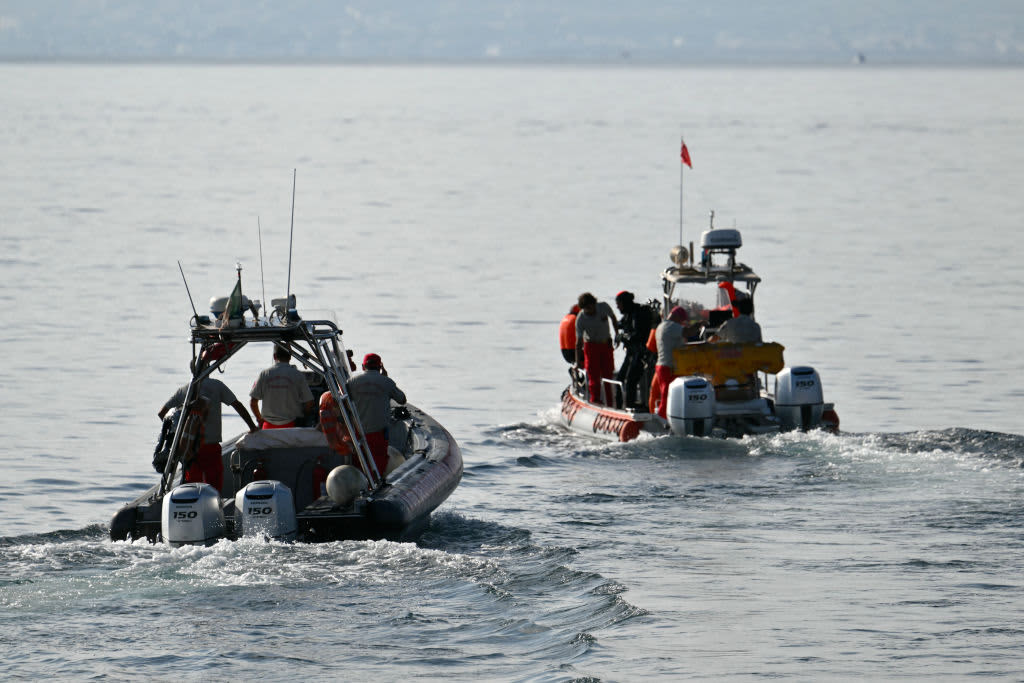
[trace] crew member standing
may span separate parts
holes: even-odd
[[[310,412],[313,406],[312,393],[303,373],[290,364],[291,354],[286,347],[275,345],[273,356],[275,362],[273,366],[262,371],[254,383],[250,392],[252,413],[263,429],[295,427],[297,419]],[[259,405],[261,399],[264,404],[261,412]]]
[[[668,319],[659,324],[655,333],[657,344],[657,361],[649,399],[651,412],[655,412],[660,416],[667,419],[667,399],[669,386],[675,377],[675,364],[673,356],[674,350],[687,344],[685,324],[689,318],[685,309],[678,305],[671,310]]]
[[[622,316],[620,323],[620,338],[625,351],[625,356],[617,376],[623,387],[623,400],[626,407],[634,409],[646,409],[646,401],[649,387],[643,386],[646,343],[651,330],[653,317],[650,307],[635,302],[634,293],[622,291],[615,297],[616,305]]]
[[[392,400],[401,405],[406,404],[406,397],[393,380],[388,377],[380,356],[375,353],[368,353],[364,358],[362,364],[363,372],[352,377],[348,383],[348,389],[361,424],[376,467],[381,477],[385,474],[388,462],[388,429],[391,420],[390,409]]]
[[[206,482],[220,490],[223,483],[224,464],[221,457],[222,423],[221,404],[231,406],[247,424],[251,432],[258,431],[258,427],[244,406],[224,383],[212,377],[206,377],[201,381],[198,392],[199,396],[206,400],[206,412],[203,418],[203,437],[196,456],[185,472],[183,482]],[[184,385],[173,394],[158,412],[161,421],[171,409],[183,406],[188,386]]]
[[[613,388],[608,385],[602,397],[603,378],[614,378],[614,358],[612,328],[617,332],[618,322],[610,306],[605,302],[599,302],[589,291],[579,295],[578,304],[581,309],[576,319],[576,350],[575,367],[584,367],[587,373],[589,400],[593,403],[603,403],[610,406],[614,404]]]

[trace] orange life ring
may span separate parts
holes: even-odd
[[[574,350],[576,347],[576,332],[575,327],[576,315],[572,313],[568,313],[563,319],[560,324],[559,335],[561,350]]]
[[[331,449],[343,456],[351,454],[351,438],[342,420],[339,419],[340,411],[331,391],[326,391],[320,396],[319,409],[320,427],[324,434]]]

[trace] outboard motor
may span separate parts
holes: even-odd
[[[667,402],[667,414],[671,428],[674,434],[682,436],[710,436],[712,432],[715,402],[714,388],[708,380],[702,377],[690,376],[692,377],[676,377],[669,386]]]
[[[293,494],[287,486],[276,480],[261,480],[252,482],[236,494],[235,503],[235,532],[238,537],[249,536],[258,536],[283,540],[294,540],[297,530],[297,525]]]
[[[206,483],[184,483],[176,487],[163,498],[162,507],[161,532],[164,541],[173,546],[179,546],[189,544],[211,544],[224,535],[225,527],[225,519],[220,503],[220,497],[216,488]]]
[[[776,376],[775,397],[775,412],[784,429],[795,429],[808,430],[820,425],[823,412],[823,392],[819,375],[815,369],[806,365],[790,368],[785,368]]]

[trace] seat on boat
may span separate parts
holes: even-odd
[[[228,460],[228,470],[225,474],[224,494],[229,497],[252,481],[261,478],[280,481],[291,489],[297,511],[303,509],[320,496],[314,487],[314,469],[319,465],[329,472],[335,467],[346,464],[345,459],[330,448],[323,433],[317,428],[295,427],[260,431],[244,435],[237,442]]]

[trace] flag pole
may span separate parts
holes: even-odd
[[[683,245],[683,173],[683,165],[689,166],[692,170],[692,165],[689,153],[687,147],[683,138],[681,136],[681,143],[680,154],[681,158],[680,171],[680,229],[679,245]]]
[[[680,166],[680,194],[679,201],[680,205],[679,224],[679,245],[683,245],[683,173],[683,164],[681,161]],[[686,146],[681,140],[681,149]]]

